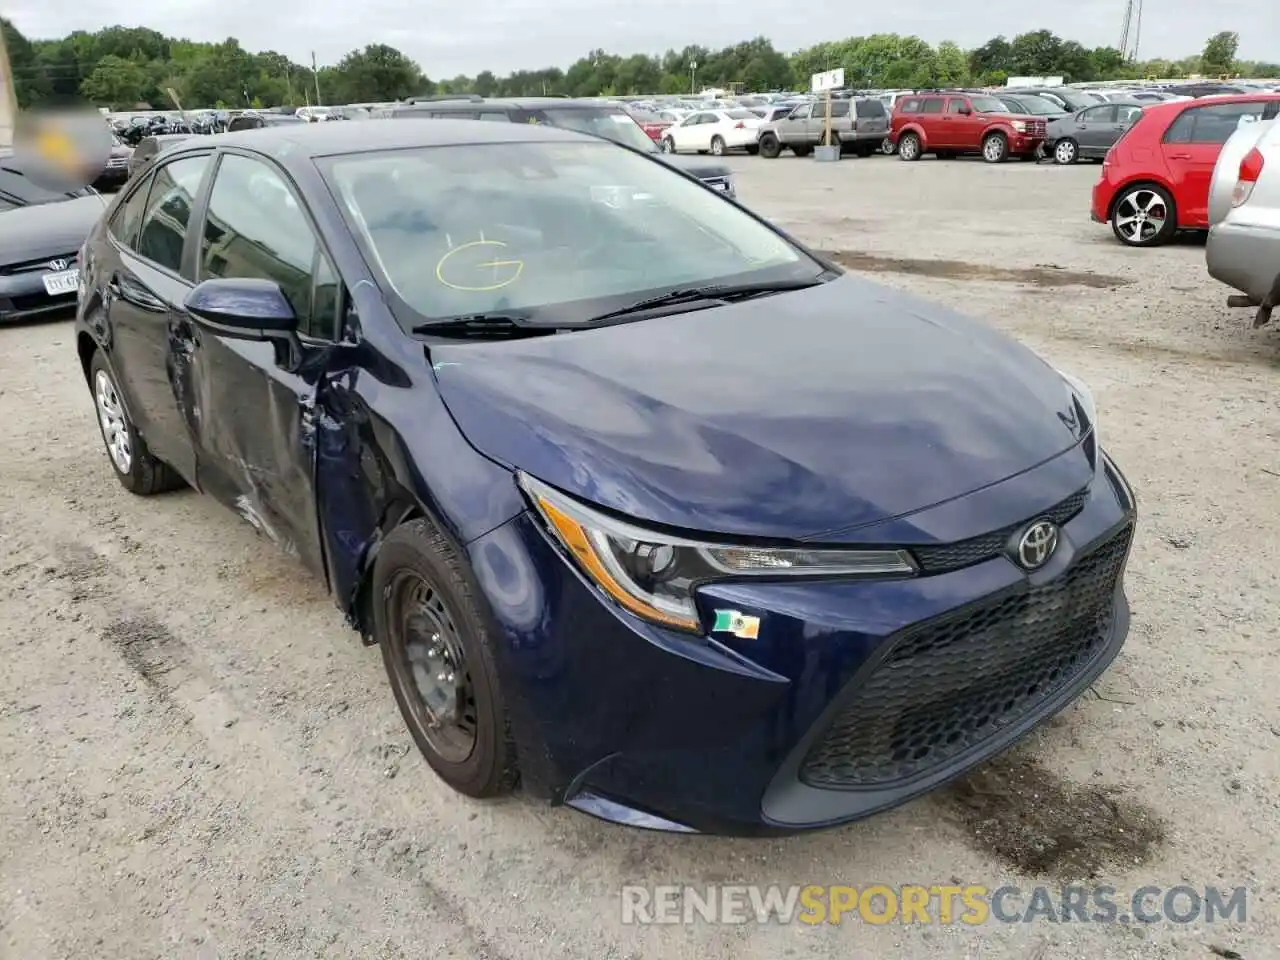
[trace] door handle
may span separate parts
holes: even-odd
[[[1192,155],[1188,153],[1171,154],[1169,159],[1182,160],[1189,160],[1193,159]]]

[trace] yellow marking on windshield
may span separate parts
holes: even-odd
[[[467,292],[487,292],[497,290],[514,283],[523,273],[524,262],[517,259],[506,259],[496,258],[472,264],[468,267],[450,263],[460,253],[482,247],[507,248],[506,242],[494,240],[481,239],[462,244],[449,250],[438,262],[436,270],[437,280],[443,285],[451,289]],[[487,283],[459,282],[449,279],[446,275],[446,269],[469,270],[493,269],[494,279]],[[499,271],[503,268],[511,269],[510,276],[498,277]]]

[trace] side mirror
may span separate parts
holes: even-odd
[[[961,107],[959,111],[960,115],[971,115],[973,111],[969,106],[966,105]]]
[[[185,296],[184,307],[199,323],[217,334],[238,339],[262,341],[290,336],[296,331],[297,317],[291,304],[276,282],[255,278],[212,278],[201,282]]]

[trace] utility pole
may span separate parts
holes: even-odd
[[[291,70],[288,61],[286,60],[285,68],[287,91],[287,98],[286,103],[289,105],[295,105],[292,87]]]
[[[15,82],[2,31],[0,31],[0,148],[12,147],[17,113]]]
[[[317,64],[315,52],[311,51],[311,62],[315,86],[316,106],[322,105],[322,101],[319,82]]]
[[[691,60],[690,66],[691,68],[691,95],[696,94],[696,78],[697,60]]]

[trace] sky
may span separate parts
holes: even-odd
[[[595,47],[619,54],[655,53],[692,44],[718,48],[763,34],[787,52],[825,40],[875,33],[915,34],[932,43],[950,39],[969,49],[1000,33],[1010,38],[1021,32],[1044,28],[1088,46],[1119,45],[1125,0],[952,0],[897,0],[888,4],[856,4],[846,0],[806,0],[801,16],[791,6],[760,0],[629,0],[612,4],[598,0],[476,0],[448,4],[450,15],[438,18],[429,7],[398,0],[151,0],[133,4],[108,0],[3,0],[3,13],[30,39],[57,37],[76,29],[92,31],[110,25],[147,26],[167,35],[216,42],[233,35],[250,51],[273,49],[305,64],[314,52],[320,64],[333,63],[351,49],[384,42],[413,58],[433,80],[488,69],[501,76],[514,70],[568,65]],[[1280,62],[1280,2],[1276,0],[1144,0],[1140,57],[1174,59],[1200,52],[1207,37],[1225,29],[1240,33],[1240,58]]]

